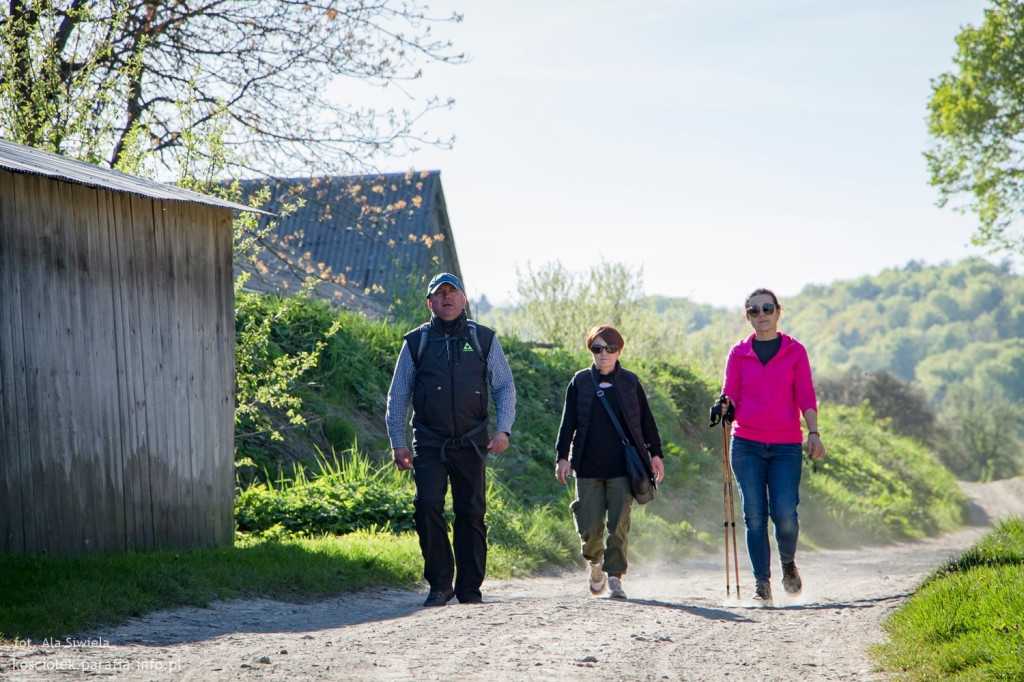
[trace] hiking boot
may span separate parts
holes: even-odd
[[[423,604],[424,607],[436,607],[445,606],[455,595],[453,590],[448,589],[446,590],[431,590],[427,598]]]
[[[614,576],[608,576],[608,586],[610,590],[610,597],[618,599],[627,599],[627,596],[622,586],[620,577]]]
[[[597,563],[590,563],[589,586],[591,592],[594,596],[603,594],[606,590],[608,583],[608,578],[606,574],[602,569],[600,561]]]
[[[798,570],[794,562],[782,564],[783,572],[783,576],[782,583],[787,594],[795,596],[800,594],[802,590],[802,581]]]
[[[757,582],[756,587],[754,598],[753,598],[755,602],[759,602],[765,605],[772,605],[772,596],[771,587],[769,582]]]

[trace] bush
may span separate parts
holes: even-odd
[[[805,529],[815,542],[835,546],[848,542],[886,542],[906,538],[921,537],[952,529],[962,522],[966,509],[966,499],[960,491],[953,476],[917,441],[895,435],[885,423],[876,421],[872,410],[866,405],[856,408],[830,405],[821,411],[820,426],[826,437],[827,457],[821,464],[808,461],[805,467],[807,500],[800,507]]]
[[[275,481],[257,481],[237,493],[235,504],[235,514],[238,532],[257,536],[291,534],[309,537],[325,534],[342,535],[359,530],[379,530],[400,533],[414,530],[412,511],[414,490],[408,477],[401,477],[392,466],[386,465],[377,469],[354,448],[341,463],[336,457],[330,462],[321,459],[319,471],[310,474],[302,464],[295,464],[291,478],[280,477]]]

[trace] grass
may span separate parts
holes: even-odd
[[[414,534],[354,533],[345,536],[279,540],[241,540],[233,547],[183,551],[155,551],[114,553],[67,559],[42,556],[8,555],[0,557],[0,641],[61,638],[92,628],[118,624],[127,618],[174,606],[205,606],[218,599],[263,597],[300,601],[383,584],[410,587],[420,584],[422,563]]]
[[[871,653],[882,670],[895,673],[902,680],[1024,680],[1024,517],[1004,521],[992,532],[961,555],[930,575],[913,596],[887,619],[883,626],[890,640],[872,648]]]

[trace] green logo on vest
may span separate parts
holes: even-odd
[[[466,342],[462,350],[464,352],[471,352],[473,349],[471,345],[467,342]]]

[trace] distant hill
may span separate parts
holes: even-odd
[[[808,348],[815,375],[834,376],[857,370],[868,372],[886,371],[920,388],[934,404],[941,405],[951,385],[966,383],[997,392],[1012,401],[1024,401],[1024,278],[1013,273],[1009,264],[995,265],[983,259],[970,258],[953,265],[925,266],[916,262],[859,279],[805,287],[797,296],[781,300],[784,310],[779,328],[801,340]],[[708,345],[724,350],[751,331],[739,312],[695,304],[685,299],[647,298],[665,320],[680,327]]]
[[[1024,464],[1024,281],[1007,263],[997,265],[974,257],[952,265],[926,266],[916,262],[859,279],[806,287],[798,296],[781,300],[784,310],[779,329],[796,336],[808,348],[820,399],[854,405],[867,400],[879,416],[892,418],[896,430],[926,442],[952,470],[964,479],[983,480],[1016,474]],[[651,300],[668,326],[685,329],[688,352],[707,377],[718,379],[726,349],[751,331],[737,310],[708,310],[689,301]]]
[[[997,265],[979,257],[931,267],[917,262],[853,280],[805,287],[798,295],[784,299],[780,329],[797,337],[808,349],[820,397],[827,402],[856,406],[867,400],[880,417],[892,419],[893,429],[926,442],[955,473],[970,480],[1012,474],[1024,467],[1024,279],[1014,273],[1008,261]],[[615,301],[607,310],[625,311],[616,322],[632,342],[632,353],[691,366],[713,388],[720,385],[722,368],[728,348],[751,333],[739,303],[731,310],[668,297],[645,297],[638,301]],[[574,314],[592,304],[593,293],[531,306],[491,311],[486,319],[529,340],[531,316],[541,309],[569,325]],[[598,307],[584,317],[607,319]]]

